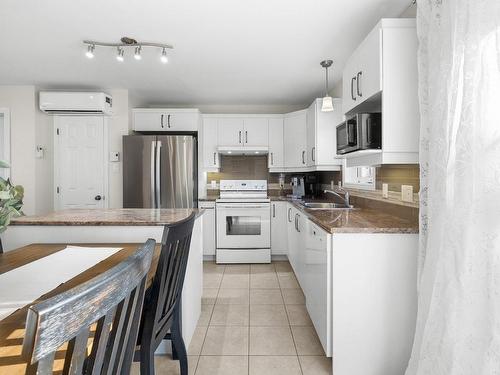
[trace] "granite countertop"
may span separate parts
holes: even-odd
[[[169,225],[181,222],[188,218],[193,212],[197,215],[201,215],[204,210],[192,209],[70,209],[66,210],[56,211],[46,215],[32,216],[24,216],[13,219],[9,225],[58,226],[158,226]]]
[[[280,196],[278,197],[271,197],[271,201],[284,201],[289,202],[308,217],[314,223],[326,231],[332,234],[337,233],[398,233],[417,234],[419,230],[418,222],[402,217],[393,214],[387,213],[380,209],[367,208],[361,207],[348,210],[314,210],[306,208],[297,201],[287,197]]]

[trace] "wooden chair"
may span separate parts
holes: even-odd
[[[165,228],[162,240],[162,248],[156,272],[151,286],[146,295],[138,343],[140,347],[134,360],[140,360],[141,375],[154,375],[154,352],[164,339],[170,339],[172,343],[173,358],[180,361],[181,375],[188,375],[187,354],[181,331],[181,296],[188,258],[192,232],[195,219],[195,213],[182,222]]]
[[[52,374],[56,352],[66,345],[62,374],[129,374],[136,343],[145,290],[145,284],[155,248],[155,241],[150,239],[131,256],[124,261],[96,277],[74,288],[32,306],[28,309],[25,338],[23,344],[23,355],[30,363],[25,374]]]

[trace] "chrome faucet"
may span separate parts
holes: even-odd
[[[343,200],[346,207],[350,207],[350,195],[348,191],[344,189],[339,187],[338,190],[340,190],[343,194],[344,192],[344,197],[343,197],[339,194],[336,192],[332,190],[324,190],[324,193],[330,193],[338,197]]]

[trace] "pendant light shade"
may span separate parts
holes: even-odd
[[[324,112],[330,112],[334,110],[333,105],[332,97],[328,96],[324,96],[322,100],[322,106],[321,111]]]
[[[328,81],[328,68],[332,65],[333,61],[331,60],[325,60],[320,63],[320,64],[325,70],[326,77],[325,84],[325,95],[323,98],[321,111],[324,112],[330,112],[334,110],[333,106],[333,102],[332,98],[329,94]]]

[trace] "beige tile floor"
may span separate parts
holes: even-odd
[[[188,349],[189,375],[331,375],[331,359],[326,358],[306,309],[304,296],[288,262],[276,262],[264,265],[218,265],[208,261],[204,265],[204,290],[202,302],[202,313],[192,341]],[[156,356],[156,374],[179,374],[178,362],[173,360],[168,356]],[[138,367],[135,363],[131,374],[139,374]]]

